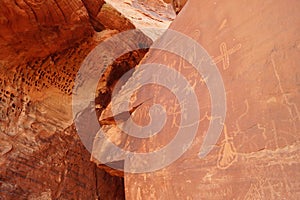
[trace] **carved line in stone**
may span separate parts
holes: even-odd
[[[274,54],[271,54],[271,61],[273,69],[276,79],[278,83],[278,85],[280,92],[282,95],[284,103],[286,106],[292,120],[292,121],[294,128],[295,132],[297,132],[297,129],[296,122],[300,120],[300,113],[296,104],[295,103],[291,103],[288,97],[289,94],[286,93],[283,88],[281,79],[280,78],[279,73],[278,73],[274,58]],[[293,112],[294,110],[294,114]]]
[[[233,138],[228,136],[226,124],[224,124],[224,132],[225,138],[222,142],[221,148],[219,152],[217,164],[217,167],[220,169],[226,169],[230,167],[233,163],[237,161],[237,153],[233,143]]]
[[[228,49],[226,43],[224,42],[222,42],[219,47],[221,54],[222,55],[218,56],[215,58],[213,60],[214,63],[217,64],[221,62],[223,63],[223,68],[224,70],[228,69],[230,65],[230,61],[229,56],[233,54],[238,51],[242,47],[241,43],[238,44],[230,49]]]

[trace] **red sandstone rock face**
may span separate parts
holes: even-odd
[[[89,19],[92,25],[96,31],[100,31],[105,29],[103,25],[103,24],[100,23],[99,20],[95,19],[97,18],[97,15],[100,11],[104,3],[105,3],[104,0],[84,0],[82,1],[87,10],[89,15]]]
[[[190,71],[187,63],[171,55],[151,50],[146,62],[159,61],[182,71],[193,82],[196,90],[201,91],[198,95],[202,118],[197,137],[189,150],[178,160],[162,170],[145,174],[125,174],[126,199],[297,199],[299,195],[299,105],[299,68],[296,63],[299,56],[299,3],[292,0],[290,5],[284,3],[227,1],[202,2],[191,0],[171,27],[182,32],[199,42],[214,59],[223,77],[227,95],[227,117],[224,130],[221,137],[211,153],[202,160],[197,156],[211,117],[209,95],[203,80],[195,83],[194,71]],[[124,199],[123,183],[121,178],[111,176],[90,162],[90,154],[85,150],[72,125],[71,106],[71,95],[74,78],[81,62],[97,43],[121,30],[127,30],[136,26],[130,18],[102,1],[52,1],[42,2],[25,0],[16,2],[4,1],[0,2],[0,86],[0,197],[6,199]],[[178,119],[171,113],[178,113],[175,97],[163,88],[151,86],[145,88],[137,95],[138,101],[154,96],[152,100],[140,105],[134,112],[134,120],[144,126],[149,120],[148,112],[151,103],[160,103],[168,108],[171,118],[159,136],[152,138],[151,142],[134,140],[134,145],[126,148],[143,152],[158,149],[172,139],[176,130],[170,128]],[[136,65],[146,52],[142,51],[123,56],[127,62],[115,63],[110,69],[116,73],[106,73],[112,82],[100,82],[97,99],[99,116],[105,108],[109,110],[109,97],[116,80],[113,78]],[[112,138],[124,142],[113,124],[106,124],[109,133],[113,133]],[[149,0],[149,4],[141,6],[148,14],[151,9],[164,10]],[[173,6],[180,9],[183,1],[172,1]],[[109,168],[104,168],[112,174],[121,176],[123,174]],[[135,80],[134,76],[142,72],[137,71],[127,84]],[[157,12],[156,17],[168,16],[165,12],[162,16]],[[15,57],[14,63],[7,62]],[[146,2],[139,0],[139,6]],[[101,31],[104,29],[117,29],[109,31]],[[94,30],[102,32],[95,35]],[[111,20],[107,14],[117,20]],[[102,164],[94,160],[102,168]]]
[[[86,150],[82,144],[74,128],[71,127],[63,131],[52,134],[46,132],[33,134],[30,138],[29,131],[25,135],[19,135],[12,141],[7,138],[1,137],[1,152],[0,195],[1,199],[70,199],[124,199],[124,190],[121,178],[117,177],[112,177],[89,161],[90,154]],[[3,151],[3,148],[11,148],[11,152]]]
[[[96,17],[99,12],[100,12],[101,8],[105,2],[104,0],[84,0],[82,1],[86,8],[88,12],[91,17]]]
[[[0,198],[7,199],[101,199],[124,199],[123,182],[122,178],[113,177],[90,162],[90,153],[86,150],[72,125],[71,102],[72,83],[76,75],[76,70],[80,67],[79,63],[85,58],[87,54],[96,44],[92,41],[87,41],[79,46],[47,57],[43,59],[35,59],[31,62],[23,63],[19,62],[19,65],[6,65],[1,68],[0,116],[0,156]],[[116,33],[108,31],[97,38],[106,38]]]
[[[71,101],[71,95],[75,77],[81,63],[90,51],[99,43],[120,31],[136,28],[128,18],[103,1],[57,1],[25,1],[0,1],[0,160],[0,199],[124,199],[124,187],[122,178],[109,175],[111,174],[121,176],[115,171],[100,164],[98,169],[94,163],[90,162],[91,156],[83,146],[72,124]],[[122,57],[109,67],[107,82],[100,80],[100,88],[95,100],[98,106],[97,111],[99,116],[110,100],[110,91],[118,77],[138,63],[145,54],[147,50],[132,52]]]
[[[89,22],[89,16],[84,6],[80,0],[63,1],[59,0],[41,1],[27,0],[21,1],[0,1],[0,44],[1,50],[0,59],[7,59],[8,56],[23,54],[27,56],[33,55],[38,56],[45,56],[56,51],[65,49],[77,42],[92,35],[92,28]]]
[[[131,22],[116,10],[110,5],[108,4],[104,4],[101,9],[99,13],[97,14],[96,18],[101,21],[101,22],[106,29],[110,29],[115,30],[124,31],[132,29],[136,28],[135,27]]]
[[[167,64],[178,70],[190,80],[198,94],[201,118],[197,136],[192,145],[182,157],[167,167],[151,173],[135,174],[125,174],[126,199],[298,199],[300,195],[300,165],[299,161],[300,149],[300,115],[299,110],[300,104],[299,81],[300,68],[298,62],[300,54],[299,31],[300,18],[298,12],[300,5],[298,1],[284,2],[274,2],[268,1],[263,4],[259,1],[204,1],[190,0],[185,8],[170,27],[191,37],[204,47],[213,58],[223,78],[227,97],[227,116],[222,134],[210,154],[204,158],[200,159],[198,154],[211,118],[210,114],[211,106],[209,94],[203,80],[198,76],[199,81],[195,83],[188,64],[173,55],[150,50],[146,63],[156,62]],[[172,127],[176,127],[176,107],[176,99],[168,92],[156,86],[142,88],[138,101],[152,97],[154,103],[160,103],[173,112],[169,114],[170,119],[162,131],[154,138],[147,142],[143,141],[133,143],[139,146],[139,151],[146,152],[165,145],[172,140],[176,132]],[[136,123],[145,124],[149,105],[142,105],[136,111]],[[144,72],[137,70],[127,84],[132,82]],[[140,163],[126,163],[136,166]],[[187,49],[181,49],[183,54]],[[173,43],[177,42],[175,37]]]
[[[95,0],[97,1],[85,0],[82,1],[78,0],[64,1],[60,0],[40,1],[29,0],[13,1],[4,0],[0,2],[0,59],[13,61],[15,56],[23,55],[23,58],[29,58],[33,56],[38,57],[44,57],[52,53],[66,49],[72,46],[76,46],[79,42],[91,37],[93,33],[93,28],[97,31],[101,31],[105,29],[116,29],[122,31],[135,28],[131,20],[135,17],[133,13],[129,13],[127,18],[120,12],[116,10],[112,5],[106,4],[104,0]],[[150,14],[140,10],[142,17],[138,17],[143,21],[147,18],[151,17],[157,13],[167,17],[168,13],[173,11],[169,9],[165,9],[165,5],[160,3],[159,5],[163,5],[162,9],[158,6]],[[155,0],[148,3],[144,3],[144,5],[153,7]],[[159,21],[153,23],[147,19],[147,23],[151,22],[152,26]],[[116,3],[121,5],[121,2]]]

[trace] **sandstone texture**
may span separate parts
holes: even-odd
[[[12,1],[1,1],[0,10],[0,29],[1,59],[7,59],[8,56],[15,56],[21,54],[46,56],[59,50],[63,50],[69,46],[92,34],[92,28],[89,22],[88,13],[80,0],[63,1],[59,0],[41,1],[30,0]]]
[[[26,0],[8,1],[0,1],[0,199],[125,199],[123,174],[100,163],[93,164],[91,155],[82,143],[73,124],[72,107],[72,91],[75,78],[82,62],[93,48],[106,39],[122,31],[136,28],[128,16],[121,13],[113,6],[104,1],[76,0],[68,1],[54,0],[46,1]],[[109,103],[112,88],[119,77],[128,70],[135,67],[146,53],[147,49],[127,53],[109,65],[103,79],[99,81],[99,88],[96,92],[96,111],[99,116]],[[148,37],[143,34],[146,41],[153,43]]]
[[[129,2],[125,1],[103,0],[74,0],[68,1],[56,0],[46,1],[26,0],[10,1],[6,0],[0,2],[0,51],[1,61],[6,60],[14,61],[15,57],[23,55],[23,58],[38,57],[44,57],[55,52],[64,50],[71,47],[75,47],[79,43],[92,36],[95,31],[101,31],[105,29],[113,29],[122,31],[134,28],[138,26],[138,28],[147,27],[159,27],[165,30],[175,17],[171,2],[165,3],[161,0],[157,0],[148,2],[142,1],[135,1]]]
[[[211,104],[210,95],[205,84],[205,77],[198,76],[190,64],[168,52],[164,54],[151,49],[144,63],[163,63],[181,72],[190,82],[197,94],[200,111],[200,121],[197,135],[189,149],[177,160],[166,168],[150,173],[135,174],[125,173],[126,199],[300,199],[300,165],[299,161],[300,149],[300,115],[299,76],[300,70],[298,60],[300,55],[299,42],[300,20],[298,11],[300,7],[299,1],[282,2],[266,1],[261,5],[261,1],[204,1],[190,0],[172,24],[170,28],[181,32],[197,41],[208,53],[212,57],[218,68],[223,79],[227,98],[227,113],[226,118],[221,136],[209,154],[203,158],[198,157],[209,123],[216,116],[211,116]],[[144,101],[150,97],[152,102],[141,105],[135,112],[134,118],[138,124],[147,124],[144,119],[149,119],[149,108],[151,104],[158,103],[166,107],[168,118],[165,126],[157,135],[150,138],[146,141],[134,142],[140,152],[148,152],[159,149],[167,145],[174,137],[179,128],[180,114],[179,100],[169,91],[162,87],[155,85],[145,87],[139,92],[137,100]],[[136,79],[145,72],[138,69],[126,84],[134,84]],[[182,50],[178,44],[177,49],[181,51],[183,56],[186,52],[193,58],[195,51]],[[141,163],[130,163],[125,160],[125,164],[133,168],[138,167]],[[179,42],[175,36],[172,41],[169,37],[167,42],[175,44]],[[149,162],[149,166],[157,164]],[[191,46],[192,50],[197,46]]]
[[[123,181],[121,178],[111,176],[90,162],[90,154],[83,145],[75,129],[72,125],[71,101],[72,83],[76,75],[76,71],[80,66],[78,65],[94,45],[89,40],[78,47],[41,59],[37,59],[27,63],[21,63],[17,66],[2,66],[1,71],[1,138],[0,197],[4,199],[105,199],[124,199]],[[109,37],[112,32],[108,32]]]
[[[300,4],[297,0],[285,1],[248,1],[228,0],[218,1],[178,0],[50,0],[46,1],[30,0],[2,0],[0,4],[0,199],[189,199],[300,199],[300,111],[300,70],[298,62],[300,55],[300,18],[299,14]],[[207,81],[212,77],[201,76],[182,56],[199,63],[206,63],[206,57],[197,57],[197,45],[185,46],[182,40],[162,34],[168,27],[184,34],[202,47],[213,60],[204,67],[217,67],[223,82],[226,94],[226,119],[222,125],[222,132],[209,154],[199,158],[200,146],[204,144],[209,124],[220,117],[212,115],[212,100]],[[92,64],[101,69],[105,68],[95,91],[95,98],[90,105],[74,115],[72,108],[72,97],[76,96],[75,79],[82,64],[93,49],[98,45],[118,34],[133,29],[139,29],[131,37],[140,42],[134,45],[134,40],[125,38],[101,53],[107,55],[118,50],[122,46],[140,48],[127,53],[108,63],[91,60]],[[200,118],[183,114],[182,105],[192,105],[178,100],[173,92],[186,90],[177,82],[169,89],[158,84],[145,85],[134,91],[132,89],[139,85],[142,77],[153,79],[156,84],[161,80],[177,80],[175,76],[165,72],[162,66],[149,73],[141,65],[150,63],[164,64],[186,78],[197,98]],[[189,136],[195,123],[200,123],[191,145],[176,146],[170,154],[162,152],[160,159],[135,159],[119,153],[109,146],[107,138],[117,146],[128,152],[147,153],[164,149],[176,136],[182,119],[192,117],[182,138]],[[157,134],[147,138],[137,138],[121,130],[119,124],[126,123],[131,119],[140,126],[146,126],[154,120],[150,112],[158,112],[150,107],[157,103],[163,107],[167,118],[163,127]],[[97,124],[105,133],[105,138],[91,129],[90,134],[82,136],[75,124],[77,119],[91,125],[90,112],[95,111]],[[167,160],[183,149],[183,155],[165,167],[154,171],[138,173],[130,173],[144,165],[146,170]],[[181,56],[155,48],[174,45]],[[125,109],[120,104],[129,97],[131,102]],[[114,99],[117,104],[112,101],[114,90],[118,94]],[[120,108],[118,113],[113,113],[114,108]],[[135,130],[131,134],[140,134]],[[126,78],[119,79],[126,73]],[[100,162],[104,157],[107,162]]]
[[[162,0],[152,0],[148,1],[142,0],[126,0],[122,1],[116,0],[108,0],[106,1],[118,10],[118,11],[124,15],[129,16],[128,18],[135,27],[139,29],[152,39],[155,40],[163,33],[165,29],[167,29],[170,24],[176,16],[176,14],[172,5],[173,1],[167,3]],[[152,29],[155,28],[155,30]]]

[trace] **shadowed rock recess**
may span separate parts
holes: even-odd
[[[50,0],[46,1],[30,0],[19,0],[15,1],[3,0],[0,4],[0,199],[125,199],[123,174],[97,163],[99,167],[91,161],[91,155],[85,148],[75,130],[72,117],[71,96],[75,78],[80,65],[88,54],[94,48],[102,41],[122,31],[136,28],[136,21],[132,20],[135,16],[129,15],[126,9],[121,12],[118,7],[103,0]],[[130,52],[120,57],[109,67],[100,81],[95,101],[98,117],[109,103],[111,98],[111,92],[117,80],[128,70],[134,68],[147,53],[147,49]],[[151,4],[144,1],[127,1],[127,5],[135,12],[142,15],[138,24],[141,28],[144,20],[156,24],[158,19],[165,29],[174,18],[163,17],[175,12],[172,6],[172,2],[165,2],[158,0],[153,0]],[[155,12],[143,13],[150,9]],[[162,11],[157,15],[156,10]],[[151,41],[145,34],[146,40]],[[119,4],[125,3],[119,0]]]

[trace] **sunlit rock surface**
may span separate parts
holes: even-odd
[[[24,0],[13,1],[5,0],[0,2],[0,199],[125,199],[170,199],[298,199],[300,194],[299,139],[299,102],[299,71],[298,62],[300,45],[299,41],[300,23],[298,1],[283,2],[231,1],[163,0],[126,0],[122,1],[108,0],[74,0],[70,1],[54,0],[48,1]],[[117,127],[112,114],[111,94],[120,76],[140,63],[160,62],[180,71],[190,82],[197,94],[200,111],[200,125],[192,145],[183,156],[165,168],[151,173],[131,174],[105,166],[97,157],[109,154],[105,141],[92,138],[92,153],[86,150],[75,129],[72,112],[72,96],[74,82],[77,72],[86,56],[102,41],[125,30],[151,28],[143,31],[144,41],[150,44],[171,24],[172,29],[182,32],[199,43],[214,60],[223,78],[227,99],[227,116],[221,136],[208,155],[200,160],[198,156],[211,116],[210,96],[205,84],[205,78],[198,76],[187,62],[171,54],[150,50],[146,57],[147,49],[135,51],[124,55],[108,66],[96,89],[95,108],[99,122],[108,137],[123,149],[144,153],[160,149],[169,143],[175,135],[180,119],[180,107],[174,95],[165,88],[150,84],[133,95],[132,105],[127,109],[137,124],[146,126],[150,120],[149,109],[155,103],[163,105],[168,113],[168,119],[162,131],[152,138],[142,140],[125,135]],[[132,76],[117,89],[121,95],[130,92],[123,88],[128,85],[136,83],[137,77],[144,72],[138,66]],[[138,167],[143,162],[125,163],[122,156],[111,154],[110,161],[120,167]],[[76,116],[84,120],[86,109]],[[174,36],[169,42],[180,45]],[[184,54],[188,51],[179,47],[178,51]],[[153,31],[152,27],[163,29],[159,32]],[[148,163],[150,167],[162,161],[158,159],[157,163]]]
[[[176,14],[171,3],[167,3],[162,0],[153,0],[149,1],[141,0],[126,0],[122,1],[116,0],[106,0],[106,2],[110,4],[114,7],[121,13],[126,16],[130,16],[128,19],[139,29],[140,29],[149,37],[154,40],[158,38],[162,34],[165,29],[167,29],[174,18],[175,18]],[[150,28],[158,29],[159,30],[154,30]]]
[[[171,28],[181,32],[197,41],[208,53],[212,57],[218,68],[224,82],[227,99],[227,113],[223,131],[220,137],[210,153],[205,158],[199,158],[198,155],[210,122],[215,116],[211,116],[211,97],[205,84],[205,78],[198,76],[192,66],[178,57],[168,53],[157,52],[151,48],[144,63],[163,63],[181,72],[189,81],[197,95],[200,111],[200,123],[197,135],[191,146],[184,155],[167,167],[151,173],[133,174],[125,173],[125,179],[126,199],[197,199],[299,199],[300,191],[300,116],[299,69],[300,45],[299,40],[300,22],[299,11],[300,5],[298,1],[282,2],[267,1],[263,4],[259,1],[204,1],[190,0],[172,24]],[[147,141],[142,140],[133,142],[139,152],[147,152],[165,147],[176,135],[179,128],[180,116],[182,112],[176,99],[169,91],[156,85],[141,89],[137,101],[142,101],[152,97],[152,103],[158,103],[164,105],[169,117],[163,130]],[[135,112],[134,118],[138,124],[147,124],[145,120],[149,115],[148,104],[143,104]],[[135,84],[136,77],[141,77],[145,70],[138,69],[126,84]],[[129,159],[125,166],[138,167],[141,163],[131,163]],[[179,47],[176,49],[184,55],[188,48]],[[167,38],[169,42],[178,43],[177,37]],[[196,59],[192,52],[189,56]],[[149,162],[149,166],[156,164]],[[210,65],[205,67],[214,67]]]
[[[90,51],[103,41],[122,31],[137,28],[130,20],[130,16],[122,14],[112,5],[106,4],[103,0],[93,1],[86,0],[80,1],[75,0],[69,1],[54,0],[50,1],[36,1],[32,0],[10,1],[0,1],[0,199],[125,199],[123,178],[117,176],[116,171],[99,164],[100,169],[91,160],[91,154],[85,148],[74,127],[71,104],[72,100],[71,96],[75,78],[80,65]],[[109,91],[118,77],[127,70],[134,67],[143,57],[148,50],[141,50],[125,55],[110,66],[107,72],[110,82],[100,81],[95,102],[99,105],[96,112],[100,114],[110,101]]]

